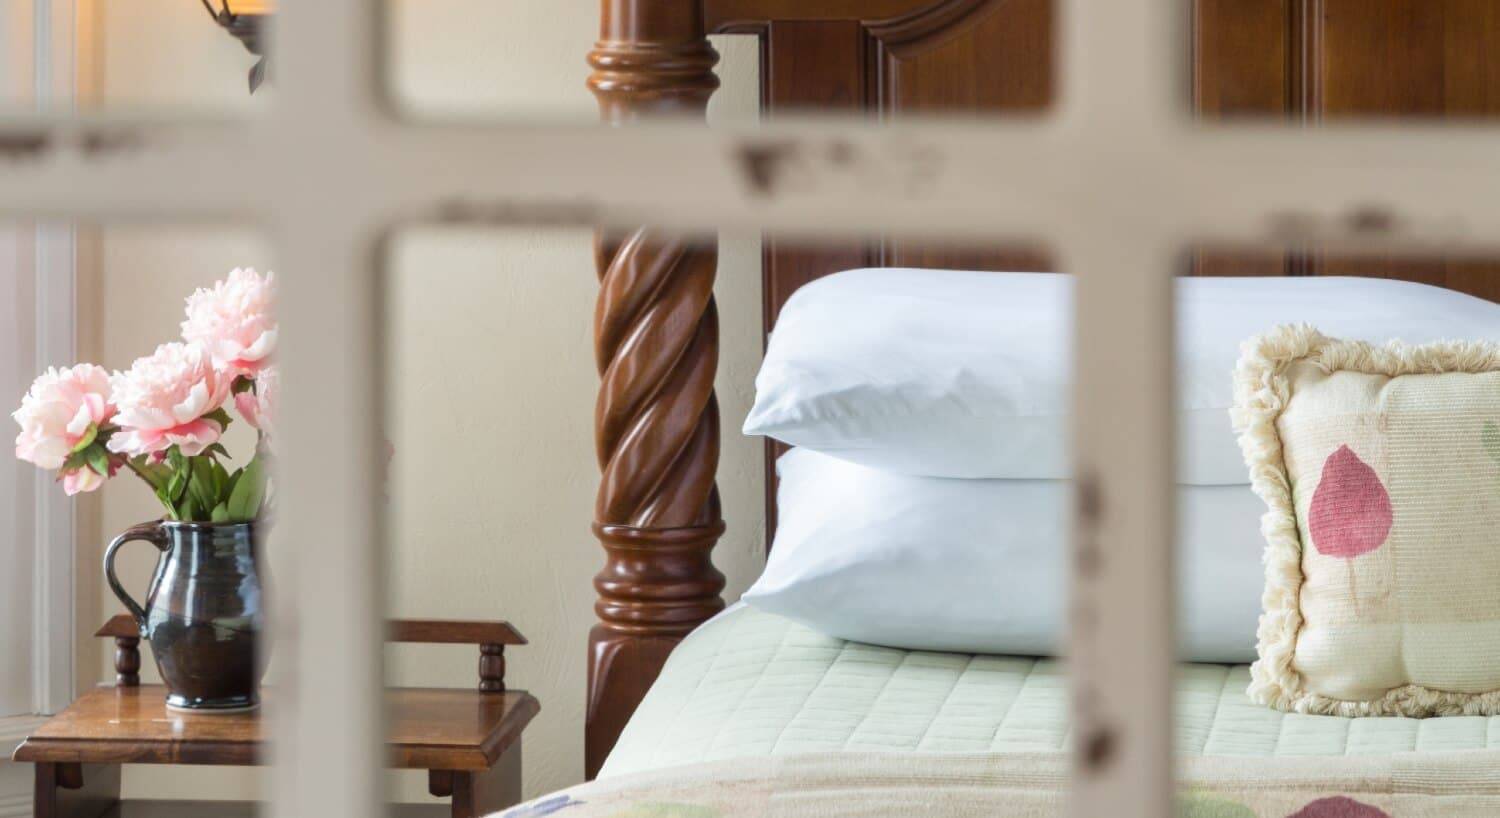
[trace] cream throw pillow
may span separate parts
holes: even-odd
[[[1345,716],[1500,714],[1500,346],[1490,343],[1447,342],[1415,346],[1394,342],[1385,346],[1331,339],[1304,325],[1282,327],[1246,343],[1237,369],[1234,417],[1255,490],[1270,507],[1261,524],[1266,541],[1266,585],[1249,697],[1280,710]]]

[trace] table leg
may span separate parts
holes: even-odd
[[[479,818],[518,803],[521,799],[521,748],[518,742],[504,753],[493,767],[485,771],[456,771],[445,775],[451,775],[452,818]]]
[[[118,803],[120,795],[121,766],[117,765],[81,765],[77,763],[36,763],[35,767],[34,818],[97,818]]]

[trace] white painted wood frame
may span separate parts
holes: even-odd
[[[277,652],[292,672],[276,709],[274,815],[364,818],[379,812],[381,550],[374,541],[377,498],[372,460],[380,424],[376,270],[387,231],[409,222],[654,224],[698,230],[763,228],[821,238],[898,229],[989,240],[1040,239],[1054,248],[1065,269],[1078,275],[1077,503],[1075,553],[1073,663],[1079,754],[1073,790],[1075,815],[1153,818],[1170,814],[1172,491],[1170,279],[1179,252],[1195,239],[1277,246],[1312,240],[1394,249],[1495,250],[1500,243],[1500,130],[1493,126],[1384,123],[1300,130],[1277,124],[1208,126],[1186,115],[1186,4],[1176,0],[1062,0],[1061,101],[1047,117],[1030,121],[870,123],[779,119],[774,125],[710,131],[695,123],[653,123],[622,130],[543,122],[425,125],[397,121],[381,95],[380,2],[284,3],[278,49],[278,101],[272,114],[251,123],[94,120],[4,123],[9,145],[33,147],[0,154],[0,213],[248,220],[267,229],[281,251],[287,388],[280,538],[301,544],[296,572],[283,578]],[[744,160],[746,146],[769,140],[808,148],[796,188],[754,185]],[[1391,229],[1357,233],[1354,213],[1387,210]],[[849,147],[840,152],[815,149],[834,138]],[[833,152],[857,158],[841,165],[822,160]],[[1108,764],[1084,763],[1104,749]]]
[[[51,475],[10,457],[0,470],[0,508],[5,540],[0,546],[7,570],[0,575],[0,594],[4,599],[0,635],[7,655],[27,659],[8,663],[0,683],[0,743],[19,735],[32,720],[2,718],[53,713],[70,703],[74,690],[74,502],[57,490]],[[9,398],[20,397],[35,375],[51,363],[70,363],[74,354],[74,296],[70,230],[57,226],[18,222],[0,226],[0,291],[9,296],[0,307],[0,326],[5,329],[5,358],[0,364],[0,387]]]
[[[0,591],[9,603],[0,626],[9,656],[28,656],[28,660],[10,666],[25,673],[8,675],[0,692],[0,717],[0,744],[23,735],[38,715],[56,712],[70,701],[74,692],[75,504],[55,490],[50,476],[12,458],[0,472],[0,495],[4,504],[4,556],[10,569],[0,580]],[[20,397],[36,374],[49,365],[71,365],[76,354],[74,231],[64,223],[15,218],[0,226],[0,291],[9,296],[0,311],[7,355],[0,365],[0,386],[9,400]],[[7,105],[28,107],[41,113],[71,112],[76,96],[74,68],[76,7],[72,0],[34,0],[30,4],[8,3],[0,17],[0,42],[9,47],[0,58],[0,93]]]
[[[56,489],[50,475],[9,457],[0,470],[0,556],[6,570],[0,572],[0,648],[11,660],[0,674],[0,818],[23,818],[32,814],[32,772],[30,766],[8,763],[12,749],[47,717],[69,704],[75,690],[75,503]],[[5,352],[0,362],[0,387],[8,402],[18,399],[43,367],[72,364],[76,350],[76,322],[74,231],[64,223],[22,218],[0,222],[0,340]],[[74,45],[77,7],[71,0],[34,0],[0,5],[0,107],[25,106],[42,113],[70,112],[76,98]]]

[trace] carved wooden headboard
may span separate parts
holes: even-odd
[[[595,326],[602,384],[595,418],[602,477],[594,526],[606,552],[606,566],[596,579],[598,624],[590,634],[586,769],[593,776],[678,639],[722,607],[723,579],[708,556],[724,527],[715,488],[720,420],[712,388],[717,359],[717,318],[712,293],[718,251],[711,245],[686,245],[645,230],[599,237],[597,259],[602,285]],[[766,116],[802,109],[853,111],[888,120],[914,112],[977,113],[1043,111],[1054,98],[1052,0],[602,0],[601,37],[591,55],[590,83],[606,120],[618,122],[661,113],[702,112],[717,83],[707,32],[754,34],[761,42],[762,107]],[[1203,117],[1272,116],[1307,122],[1348,115],[1494,115],[1500,112],[1500,2],[1476,0],[1183,0],[1193,13],[1193,104]],[[790,294],[804,283],[839,270],[863,266],[913,266],[973,269],[1049,269],[1046,256],[1021,247],[963,251],[921,242],[888,240],[848,246],[790,247],[768,239],[763,254],[766,328]],[[1201,275],[1364,275],[1424,281],[1500,300],[1500,264],[1450,260],[1330,259],[1313,252],[1268,257],[1205,252],[1196,253],[1190,272]]]

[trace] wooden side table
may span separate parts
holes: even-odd
[[[253,816],[254,805],[230,802],[151,802],[120,800],[120,764],[251,766],[261,763],[263,740],[260,712],[198,716],[166,710],[164,687],[138,685],[139,653],[134,623],[122,615],[95,634],[117,639],[117,685],[93,689],[35,731],[15,752],[14,761],[35,763],[34,818],[99,818],[103,816]],[[521,733],[541,708],[533,695],[503,688],[503,646],[526,643],[509,623],[402,619],[391,623],[389,641],[480,644],[480,683],[478,689],[395,688],[387,690],[388,762],[393,769],[427,769],[430,793],[451,799],[450,805],[401,805],[396,814],[407,816],[474,818],[520,801]],[[263,696],[274,708],[275,690],[264,690]]]

